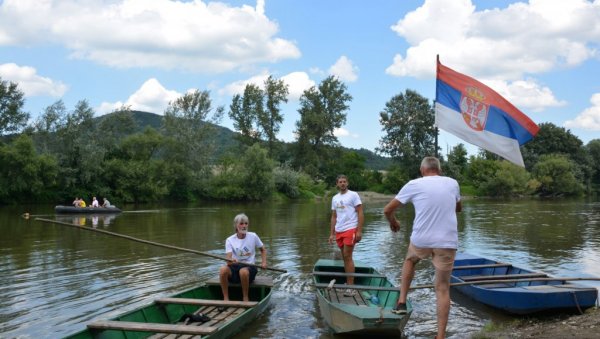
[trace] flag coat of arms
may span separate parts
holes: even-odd
[[[499,155],[511,162],[520,166],[525,167],[519,147],[531,140],[537,133],[539,128],[533,121],[504,98],[487,86],[470,77],[455,71],[441,64],[438,59],[437,64],[436,98],[435,107],[435,120],[436,126],[472,144]]]

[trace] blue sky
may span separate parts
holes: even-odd
[[[0,78],[17,83],[26,95],[26,110],[35,118],[49,105],[61,99],[70,111],[79,100],[87,100],[100,116],[123,106],[162,114],[168,103],[190,90],[210,90],[213,103],[228,108],[233,94],[240,93],[247,83],[261,84],[269,74],[282,79],[290,86],[290,101],[283,106],[284,119],[279,138],[288,141],[294,140],[295,123],[298,119],[298,99],[302,92],[332,74],[344,81],[353,97],[345,126],[337,132],[341,145],[374,150],[383,135],[378,115],[393,96],[411,88],[432,101],[435,96],[435,58],[438,53],[443,64],[488,84],[537,123],[548,122],[567,128],[585,143],[600,136],[600,0],[551,0],[523,2],[492,0],[361,1],[357,0],[273,0],[209,2],[205,1],[131,0],[2,0],[0,4]],[[440,144],[444,151],[462,141],[441,131]],[[232,128],[231,120],[224,118],[220,125]],[[471,154],[478,149],[468,145]]]

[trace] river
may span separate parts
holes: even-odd
[[[250,217],[250,231],[257,232],[267,247],[269,266],[286,269],[285,275],[270,271],[260,272],[274,277],[275,289],[269,309],[235,338],[334,338],[320,316],[311,282],[312,266],[318,258],[339,258],[339,249],[327,244],[330,210],[329,201],[313,202],[257,203],[201,203],[190,205],[163,205],[123,206],[125,213],[103,217],[60,217],[54,215],[52,206],[14,206],[0,208],[0,338],[56,338],[84,329],[86,323],[98,319],[106,319],[149,303],[156,298],[190,288],[214,276],[223,262],[213,258],[156,247],[78,229],[34,220],[39,216],[106,230],[148,240],[224,256],[224,239],[233,233],[232,219],[237,213],[244,212]],[[600,276],[600,200],[500,200],[466,199],[459,217],[459,251],[469,252],[558,276]],[[386,200],[364,200],[365,222],[363,239],[355,248],[355,259],[367,262],[394,281],[398,282],[402,259],[407,248],[413,211],[411,205],[400,209],[398,214],[402,227],[400,232],[392,234],[382,213]],[[452,306],[448,328],[449,338],[465,338],[481,329],[488,321],[509,321],[513,318],[474,303],[457,293],[452,293]],[[407,338],[431,338],[436,334],[435,297],[432,290],[420,289],[408,294],[415,308],[404,332]],[[434,270],[428,261],[419,264],[413,284],[431,284]],[[582,283],[600,288],[600,282]],[[26,211],[32,215],[29,219],[21,217]]]

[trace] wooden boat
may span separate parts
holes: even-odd
[[[344,285],[349,274],[344,272],[343,260],[335,260],[319,259],[314,266],[313,273],[314,284],[321,314],[328,325],[336,333],[342,333],[364,335],[387,335],[399,337],[407,322],[412,311],[412,306],[407,302],[407,314],[398,315],[391,312],[396,303],[399,293],[399,288],[394,286],[385,276],[380,274],[373,268],[365,264],[355,261],[354,283],[353,288],[357,290],[357,295],[350,297],[344,296],[344,291],[348,286]]]
[[[102,214],[113,213],[113,214],[123,212],[118,208],[113,206],[111,207],[80,207],[68,206],[58,205],[54,207],[57,214]]]
[[[273,284],[272,278],[259,275],[250,286],[249,295],[250,302],[236,301],[242,299],[242,292],[239,284],[230,284],[230,301],[223,301],[218,277],[210,280],[203,285],[175,295],[171,297],[157,299],[151,304],[121,315],[109,320],[102,320],[87,324],[87,329],[66,337],[73,339],[104,338],[200,338],[228,338],[241,330],[244,325],[253,320],[265,310],[270,300]],[[203,322],[196,322],[192,320],[180,321],[185,314],[206,315],[210,320]]]
[[[489,306],[514,314],[528,314],[545,312],[568,311],[582,311],[595,305],[599,293],[596,288],[584,286],[567,280],[554,279],[546,274],[521,268],[508,264],[465,253],[460,253],[456,256],[451,278],[452,283],[478,282],[477,284],[452,286],[457,290],[475,300]],[[513,280],[522,280],[517,282]]]

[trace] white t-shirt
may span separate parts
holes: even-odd
[[[404,204],[413,203],[415,210],[415,217],[411,237],[411,241],[416,247],[427,248],[446,248],[457,249],[458,245],[457,219],[456,216],[456,204],[461,200],[459,186],[456,180],[443,176],[426,176],[421,178],[409,181],[399,192],[394,198]]]
[[[226,253],[232,253],[232,257],[239,262],[244,263],[255,264],[255,258],[256,248],[262,248],[264,245],[256,233],[252,232],[247,232],[246,237],[243,239],[237,238],[237,233],[227,238],[225,246]]]
[[[356,211],[356,207],[362,204],[359,196],[355,191],[347,190],[345,194],[337,193],[332,199],[332,205],[331,209],[336,211],[336,220],[335,231],[339,233],[358,227],[358,215]]]

